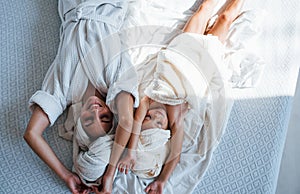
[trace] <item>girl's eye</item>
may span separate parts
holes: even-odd
[[[151,116],[150,115],[146,115],[145,118],[146,119],[151,119]]]
[[[162,128],[160,127],[162,127],[162,123],[161,122],[157,122],[158,127]]]

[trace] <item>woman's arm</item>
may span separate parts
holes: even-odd
[[[42,109],[38,106],[36,106],[31,117],[28,125],[24,135],[24,138],[28,144],[37,155],[57,174],[61,179],[65,181],[69,188],[73,193],[87,192],[86,187],[82,183],[78,177],[78,176],[69,171],[60,161],[55,154],[48,144],[42,136],[42,134],[50,123],[48,117]]]
[[[186,103],[182,104],[173,106],[168,105],[167,108],[169,122],[169,126],[171,130],[171,137],[170,144],[171,150],[166,162],[164,165],[160,174],[156,180],[146,187],[145,192],[148,193],[158,193],[162,194],[164,186],[167,181],[174,170],[176,166],[180,159],[181,150],[183,141],[184,131],[183,125],[184,117],[188,109],[187,108],[187,104]]]

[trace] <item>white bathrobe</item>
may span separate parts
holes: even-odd
[[[190,33],[182,33],[174,38],[165,48],[163,48],[152,58],[148,62],[137,67],[138,74],[140,80],[149,80],[145,83],[141,81],[139,89],[140,93],[140,97],[144,94],[154,100],[164,104],[174,105],[179,104],[187,101],[190,109],[185,117],[185,123],[184,127],[185,133],[183,145],[183,151],[189,150],[193,146],[200,142],[198,149],[201,155],[203,155],[217,144],[223,131],[224,123],[226,123],[228,114],[232,105],[232,101],[228,95],[228,73],[224,64],[224,48],[220,41],[215,36]],[[143,73],[144,67],[148,67],[153,70],[154,74]],[[202,134],[201,128],[205,131],[204,136],[199,137],[200,131]],[[206,127],[202,128],[203,124]]]
[[[135,99],[134,107],[138,107],[137,76],[135,70],[126,54],[121,53],[122,47],[118,33],[123,23],[127,10],[127,2],[120,0],[85,0],[80,1],[62,0],[59,3],[59,13],[62,20],[60,42],[56,58],[50,67],[43,81],[42,88],[33,95],[29,101],[30,106],[39,105],[47,115],[52,126],[59,115],[61,115],[68,105],[75,103],[80,102],[88,84],[89,80],[97,90],[104,96],[106,96],[106,103],[113,112],[116,112],[114,100],[118,92],[125,91],[132,94]]]

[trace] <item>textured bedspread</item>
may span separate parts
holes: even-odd
[[[263,24],[264,33],[260,36],[258,44],[254,45],[253,50],[262,56],[266,64],[260,83],[256,88],[235,89],[231,95],[236,99],[224,134],[219,145],[212,156],[209,166],[205,172],[198,172],[204,174],[193,193],[271,193],[275,192],[283,148],[287,130],[287,126],[297,78],[299,57],[295,51],[300,49],[296,44],[299,39],[299,14],[300,2],[296,0],[284,1],[256,0],[247,2],[245,7],[266,9],[267,15]],[[1,21],[0,30],[0,42],[1,46],[0,59],[0,105],[0,193],[69,193],[68,189],[65,185],[31,150],[24,141],[22,137],[30,116],[27,106],[28,99],[40,87],[44,76],[56,53],[59,41],[59,30],[60,22],[57,11],[57,2],[53,0],[26,0],[22,1],[13,0],[0,2]],[[44,136],[58,156],[69,169],[72,165],[72,143],[58,137],[58,128],[64,119],[64,114],[58,121],[56,125],[48,129]],[[185,10],[188,6],[195,10],[196,6],[188,0],[186,4],[177,9],[177,12],[190,14]],[[148,11],[162,11],[161,7],[157,6]],[[171,10],[180,1],[169,6]],[[174,20],[180,19],[177,13]]]

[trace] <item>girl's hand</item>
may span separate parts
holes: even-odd
[[[97,194],[110,194],[112,193],[113,177],[107,176],[104,175],[101,179],[100,177],[100,184],[98,187],[96,186],[91,187],[93,188],[93,192]]]
[[[149,108],[150,104],[152,100],[149,97],[145,96],[140,100],[140,102],[139,106],[136,110],[135,114],[134,119],[137,124],[141,125],[146,115]]]
[[[129,154],[127,153],[125,157],[121,159],[118,165],[118,170],[123,173],[128,174],[129,170],[133,168],[135,164],[136,159],[136,155],[132,153],[133,154]]]
[[[150,103],[153,101],[147,96],[145,96],[141,99],[140,104],[141,105],[139,105],[142,109],[147,110],[149,109]]]

